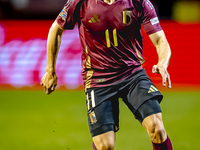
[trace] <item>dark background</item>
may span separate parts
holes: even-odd
[[[0,19],[55,19],[55,18],[61,10],[66,2],[68,0],[0,0]],[[172,7],[176,0],[173,1],[169,0],[151,0],[151,1],[155,7],[158,15],[160,19],[172,19]]]

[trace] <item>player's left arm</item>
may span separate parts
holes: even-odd
[[[150,38],[156,48],[158,56],[158,61],[157,65],[154,65],[151,72],[161,74],[162,78],[163,86],[166,86],[167,83],[169,89],[170,87],[171,89],[171,83],[170,76],[167,70],[170,61],[171,55],[171,51],[170,47],[163,30],[159,31],[149,35]]]

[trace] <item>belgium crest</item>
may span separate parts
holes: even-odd
[[[121,12],[122,20],[123,24],[128,25],[131,21],[131,11],[127,10],[128,11],[123,11]]]

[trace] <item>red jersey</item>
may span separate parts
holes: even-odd
[[[85,88],[105,86],[122,81],[137,71],[141,69],[144,62],[142,53],[143,49],[143,41],[141,27],[142,24],[148,35],[156,32],[162,30],[154,8],[149,0],[117,0],[112,4],[110,5],[101,0],[68,0],[63,9],[56,19],[58,24],[64,29],[73,29],[77,21],[79,25],[79,35],[82,46],[82,76]]]

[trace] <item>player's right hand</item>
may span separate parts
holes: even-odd
[[[58,77],[57,76],[55,72],[46,72],[41,81],[41,85],[43,86],[46,93],[48,95],[54,91],[56,86],[57,86]]]

